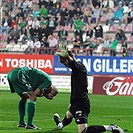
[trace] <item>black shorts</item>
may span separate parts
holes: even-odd
[[[71,114],[72,114],[75,119],[75,121],[77,124],[81,124],[88,123],[88,115],[90,112],[90,103],[89,99],[88,99],[84,100],[84,101],[72,104],[71,105],[69,110]]]

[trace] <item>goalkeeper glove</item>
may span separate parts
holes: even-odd
[[[60,51],[67,51],[68,50],[67,45],[65,42],[64,43],[60,43],[59,46]]]
[[[65,50],[61,50],[61,52],[56,52],[55,55],[57,55],[63,58],[66,58],[66,60],[69,56],[67,51]]]

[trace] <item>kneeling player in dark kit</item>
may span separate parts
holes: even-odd
[[[94,125],[88,126],[88,116],[90,112],[90,101],[88,97],[88,92],[87,85],[88,87],[87,72],[86,67],[79,61],[76,60],[73,55],[71,51],[69,51],[65,44],[59,44],[59,46],[60,52],[56,52],[56,56],[57,54],[59,57],[60,62],[72,70],[71,75],[71,90],[70,105],[67,112],[66,111],[66,115],[62,121],[61,121],[59,116],[56,112],[56,114],[54,114],[54,120],[56,124],[58,129],[62,129],[63,128],[72,122],[73,117],[78,127],[78,133],[97,133],[109,131],[115,133],[124,133],[122,129],[119,127],[113,124],[107,125]]]

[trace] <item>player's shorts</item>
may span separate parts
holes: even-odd
[[[88,115],[90,112],[90,103],[89,99],[87,99],[81,102],[77,103],[71,105],[69,110],[70,112],[73,116],[75,118],[75,122],[78,124],[83,124],[88,123]]]
[[[15,93],[20,93],[32,91],[32,89],[31,85],[30,85],[26,74],[24,73],[23,72],[23,71],[18,68],[16,68],[14,69],[8,73],[7,78],[10,88],[11,92],[12,93],[17,92]]]

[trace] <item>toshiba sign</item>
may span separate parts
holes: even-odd
[[[26,66],[31,67],[39,68],[40,69],[48,73],[53,73],[53,56],[51,55],[25,55],[21,54],[23,55],[19,54],[2,54],[0,61],[0,73],[6,73],[13,69],[13,68]]]
[[[93,94],[101,94],[113,96],[113,95],[117,95],[132,96],[133,94],[133,77],[131,76],[116,76],[118,77],[114,76],[96,76],[94,77],[93,88]]]

